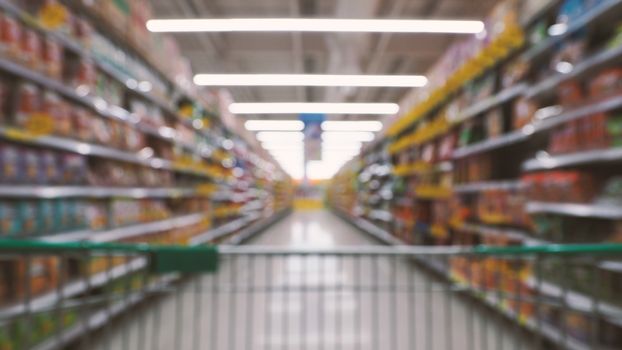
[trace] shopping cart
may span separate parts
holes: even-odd
[[[143,245],[53,244],[40,242],[2,241],[0,245],[0,299],[5,303],[0,308],[0,349],[266,349],[565,349],[621,349],[622,302],[619,276],[622,245],[580,245],[529,247],[400,247],[362,246],[333,249],[294,249],[250,246],[190,247],[155,247]]]

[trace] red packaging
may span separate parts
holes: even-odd
[[[75,130],[73,129],[72,112],[72,106],[67,102],[61,99],[57,110],[57,114],[53,115],[54,121],[54,132],[58,135],[69,137],[74,135]]]
[[[558,88],[558,94],[559,104],[563,106],[569,106],[574,105],[582,101],[584,97],[582,89],[578,82],[573,81],[569,81],[561,84]]]
[[[38,33],[34,30],[29,28],[25,28],[22,33],[21,40],[21,47],[20,59],[24,64],[33,69],[39,69],[42,63],[41,44],[41,39]]]
[[[8,56],[14,58],[18,58],[21,50],[21,37],[22,27],[20,23],[15,18],[5,13],[0,16],[0,49]]]
[[[43,59],[43,69],[46,74],[54,78],[61,79],[62,71],[63,51],[61,45],[52,38],[48,36],[46,36],[43,43],[42,57]]]
[[[78,64],[77,70],[74,79],[73,83],[75,87],[80,87],[85,86],[92,90],[95,85],[96,79],[96,69],[94,64],[91,60],[85,59],[81,59]]]
[[[613,68],[604,71],[598,74],[596,78],[589,83],[589,88],[590,96],[594,98],[610,96],[614,94],[622,92],[622,68]]]
[[[15,117],[15,124],[20,127],[25,128],[30,118],[33,114],[41,111],[41,98],[39,89],[35,85],[24,83],[19,85],[17,99],[17,107]]]
[[[590,147],[594,149],[600,149],[607,148],[610,143],[610,136],[607,129],[607,115],[603,113],[598,114],[594,115],[590,118],[592,126],[591,133],[585,138],[589,139]]]
[[[91,142],[94,137],[91,123],[92,123],[93,118],[90,112],[80,107],[76,107],[72,109],[72,120],[74,124],[74,135],[79,139],[86,142]]]

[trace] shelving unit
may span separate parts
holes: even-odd
[[[506,22],[498,27],[508,29],[507,33],[494,33],[504,41],[498,44],[493,36],[485,39],[490,46],[478,45],[474,38],[452,48],[426,76],[435,77],[426,88],[414,90],[405,96],[402,106],[403,114],[377,144],[386,144],[393,168],[393,180],[397,186],[391,208],[393,225],[387,227],[361,215],[359,208],[371,205],[348,184],[360,175],[362,167],[358,167],[374,149],[366,149],[362,156],[346,165],[334,180],[330,192],[354,195],[346,206],[334,200],[333,207],[344,217],[363,230],[389,244],[462,245],[536,245],[562,243],[602,243],[602,239],[618,239],[615,234],[622,217],[615,179],[622,161],[622,154],[615,135],[616,121],[622,106],[619,89],[599,93],[589,84],[608,72],[618,72],[622,52],[613,21],[622,15],[622,2],[617,0],[595,2],[591,8],[572,14],[565,29],[555,36],[546,36],[546,29],[552,25],[564,1],[552,0],[542,4],[532,17],[518,19],[521,8],[502,16]],[[553,342],[574,349],[588,349],[592,346],[574,335],[590,331],[576,324],[573,329],[558,315],[556,320],[545,320],[503,307],[486,297],[481,297],[483,302]],[[493,271],[521,285],[526,293],[559,299],[560,295],[552,282],[544,281],[545,288],[535,287],[520,271]],[[620,264],[614,260],[595,264],[594,269],[617,281],[622,279]],[[609,192],[591,196],[572,188],[551,193],[576,177],[586,181],[578,188]],[[591,294],[569,290],[566,302],[571,308],[592,298]],[[421,262],[447,278],[452,278],[452,267],[430,262]],[[570,58],[560,52],[571,45],[583,45],[584,52]],[[450,190],[450,197],[430,196],[428,191],[416,191],[425,187]],[[479,47],[477,51],[461,56],[457,54],[463,46]],[[610,318],[598,321],[619,330],[620,325]],[[614,349],[622,344],[609,344],[601,337],[599,347]],[[561,72],[554,64],[563,58],[570,62]],[[589,129],[605,132],[599,137],[584,134]],[[567,272],[580,280],[580,271],[574,266]],[[575,91],[577,96],[564,98],[562,91]],[[598,228],[600,236],[590,235],[589,227]],[[445,171],[438,171],[439,164],[448,163]],[[575,146],[563,151],[554,148],[568,145]],[[357,224],[358,220],[367,220],[365,224]],[[405,190],[407,183],[415,185]]]
[[[12,55],[9,48],[0,55],[0,87],[9,95],[1,97],[21,103],[0,103],[3,107],[0,134],[0,210],[4,216],[20,213],[20,226],[2,225],[0,235],[13,239],[35,239],[50,242],[86,241],[94,242],[197,245],[225,241],[235,245],[286,215],[291,204],[290,178],[264,152],[230,131],[220,118],[220,92],[196,90],[183,83],[191,81],[191,72],[170,63],[183,61],[170,47],[157,50],[151,37],[138,38],[135,27],[121,30],[114,26],[123,19],[102,13],[102,2],[60,1],[72,22],[49,26],[43,24],[37,3],[0,0],[0,14],[15,19],[15,26],[32,34],[41,46],[58,48],[59,59],[53,62],[43,60],[43,51],[30,62],[27,54]],[[86,293],[102,293],[112,281],[134,276],[146,268],[146,259],[138,258],[131,262],[93,273],[82,273],[62,265],[68,281],[58,288],[59,281],[49,281],[49,289],[33,294],[28,304],[16,296],[0,301],[0,316],[45,311],[61,300],[79,297]],[[86,321],[95,329],[142,301],[145,295],[134,294],[109,309],[92,313]],[[60,336],[41,340],[35,349],[56,349],[76,339],[84,331],[79,324],[68,328]],[[25,167],[10,166],[13,154]],[[27,105],[29,97],[42,103]],[[14,266],[4,262],[0,269],[10,269]],[[176,279],[164,280],[157,283],[173,284]],[[5,274],[0,273],[0,284],[4,285]],[[28,221],[27,214],[32,212],[35,219]]]

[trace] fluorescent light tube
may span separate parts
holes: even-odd
[[[262,142],[300,142],[304,140],[304,134],[301,132],[283,132],[279,131],[271,132],[267,131],[257,132],[256,138]]]
[[[249,120],[245,122],[245,128],[250,131],[302,131],[305,125],[302,121],[296,120]]]
[[[378,121],[324,121],[321,126],[323,131],[366,131],[377,132],[382,130],[383,126],[382,122]]]
[[[482,32],[485,28],[483,21],[467,20],[439,20],[417,19],[361,19],[311,18],[228,18],[222,19],[200,18],[198,19],[152,19],[147,21],[146,26],[149,31],[154,32],[348,32],[371,33],[436,33],[459,34],[476,34]]]
[[[270,151],[291,150],[300,150],[304,149],[304,143],[300,142],[281,142],[277,143],[269,142],[267,143],[262,143],[261,146],[266,150],[272,152]]]
[[[229,111],[234,114],[357,114],[380,115],[392,115],[399,112],[399,105],[392,103],[231,103],[229,106]]]
[[[202,86],[296,86],[363,87],[422,87],[426,85],[428,81],[426,77],[418,75],[393,76],[391,75],[334,75],[312,74],[197,74],[194,78],[194,84]]]
[[[370,132],[324,132],[322,135],[322,139],[325,141],[337,142],[342,141],[368,142],[373,141],[375,137],[374,133]]]

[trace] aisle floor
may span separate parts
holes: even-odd
[[[409,260],[386,257],[298,256],[257,256],[228,256],[222,263],[217,274],[203,276],[177,288],[176,293],[124,318],[114,327],[104,330],[105,339],[98,344],[101,349],[317,349],[473,349],[532,349],[531,340],[496,313],[492,313],[467,300]],[[379,244],[328,211],[294,213],[249,242],[250,245],[322,249],[347,245],[372,245]]]

